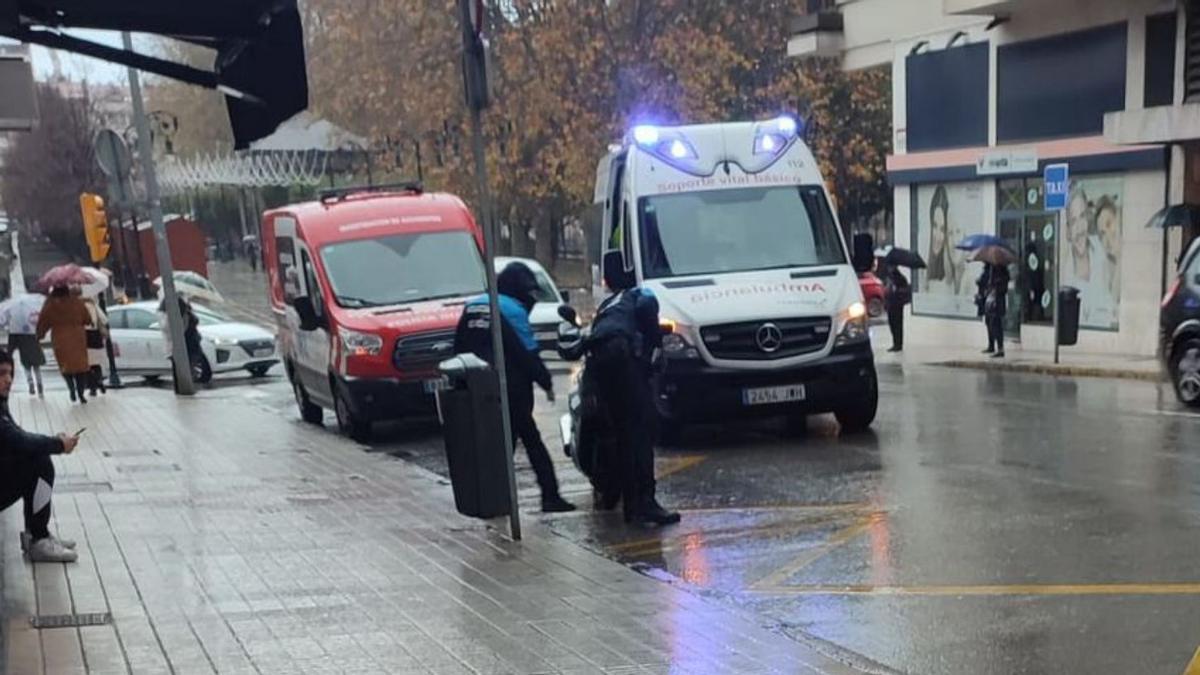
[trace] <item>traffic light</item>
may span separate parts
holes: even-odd
[[[98,263],[107,258],[110,248],[108,225],[107,217],[104,208],[104,201],[100,196],[89,193],[82,193],[80,197],[80,205],[85,235],[92,261]]]

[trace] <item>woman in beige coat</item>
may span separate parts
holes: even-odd
[[[86,332],[90,319],[87,309],[80,297],[72,294],[67,286],[58,286],[52,290],[40,313],[37,328],[38,340],[43,339],[47,333],[51,334],[52,347],[60,371],[67,382],[72,400],[87,404],[85,393],[89,372]]]

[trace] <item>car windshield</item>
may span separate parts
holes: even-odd
[[[815,186],[781,186],[761,188],[745,188],[661,195],[641,199],[639,204],[642,257],[645,277],[654,278],[840,264],[845,262],[845,255],[823,190]]]
[[[228,323],[231,319],[213,310],[193,305],[193,311],[197,318],[200,325],[212,325],[224,323]]]
[[[461,230],[404,234],[332,244],[323,248],[321,254],[336,302],[342,307],[355,308],[390,305],[472,295],[480,292],[486,287],[480,255],[474,239],[469,232]]]

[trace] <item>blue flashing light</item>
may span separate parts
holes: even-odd
[[[647,125],[640,125],[633,128],[633,135],[634,139],[639,145],[648,146],[656,144],[659,139],[659,132],[657,128]]]
[[[785,134],[790,136],[796,133],[798,129],[798,124],[795,118],[785,115],[778,118],[777,123],[778,129]]]

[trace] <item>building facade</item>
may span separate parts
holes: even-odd
[[[910,324],[911,343],[958,346],[983,344],[974,296],[981,266],[953,247],[965,236],[978,233],[998,234],[1018,253],[1005,328],[1009,337],[1032,349],[1052,349],[1056,282],[1079,289],[1081,304],[1079,351],[1150,356],[1156,351],[1159,301],[1182,241],[1145,226],[1157,211],[1182,199],[1184,177],[1168,139],[1106,131],[1106,118],[1157,106],[1170,106],[1182,100],[1186,10],[1175,0],[1007,0],[846,0],[830,2],[802,21],[788,48],[796,57],[837,57],[847,69],[892,64],[894,153],[887,166],[894,193],[896,245],[919,251],[929,268],[915,272]],[[1070,164],[1071,189],[1065,213],[1045,210],[1042,169],[1053,162]],[[1146,122],[1125,120],[1125,129]],[[1055,247],[1061,262],[1055,275]]]

